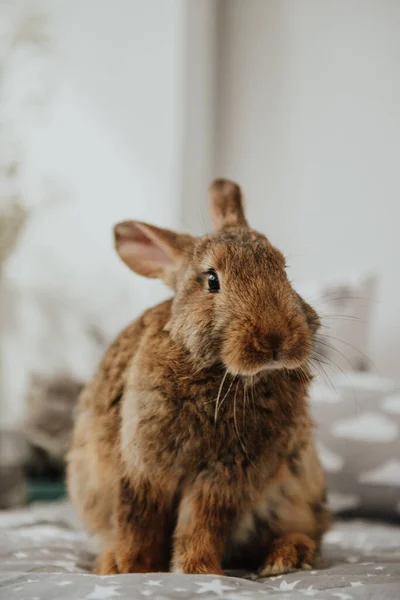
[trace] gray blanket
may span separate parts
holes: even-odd
[[[365,521],[338,522],[325,538],[322,561],[318,569],[293,573],[259,580],[253,574],[227,573],[227,577],[207,576],[189,576],[170,574],[129,575],[101,577],[90,574],[93,558],[87,537],[78,526],[70,506],[65,502],[52,505],[44,505],[13,512],[0,512],[0,600],[52,600],[56,599],[80,600],[125,599],[134,600],[148,597],[157,600],[197,598],[201,600],[220,598],[232,600],[263,597],[296,600],[308,597],[325,600],[382,599],[394,600],[400,597],[400,526],[373,523]]]

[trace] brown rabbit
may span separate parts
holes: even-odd
[[[135,272],[148,277],[161,279],[176,292],[173,298],[148,310],[120,334],[105,356],[92,382],[82,392],[68,463],[68,484],[70,496],[90,531],[100,536],[104,545],[97,562],[97,573],[104,574],[171,570],[186,573],[222,574],[222,566],[258,567],[262,576],[313,566],[318,553],[321,537],[331,522],[325,506],[324,476],[315,451],[307,398],[311,376],[309,365],[314,335],[320,323],[316,312],[293,290],[286,275],[284,257],[263,235],[249,228],[244,215],[240,187],[228,180],[217,180],[210,186],[210,205],[215,234],[195,238],[131,220],[115,226],[115,244],[120,257]]]

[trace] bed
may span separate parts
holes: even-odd
[[[338,521],[325,538],[321,563],[314,571],[299,571],[276,577],[260,579],[254,574],[234,572],[223,577],[211,576],[188,576],[173,574],[126,575],[102,577],[91,574],[93,559],[90,541],[80,527],[69,503],[63,501],[51,504],[40,504],[15,511],[0,512],[0,598],[6,600],[51,600],[55,599],[85,600],[154,598],[154,600],[198,598],[202,600],[224,598],[232,600],[263,597],[296,600],[308,597],[326,600],[351,600],[360,598],[393,600],[400,597],[400,525],[358,520]]]

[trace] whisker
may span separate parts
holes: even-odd
[[[324,355],[320,353],[315,349],[314,349],[311,354],[312,354],[312,357],[317,359],[318,361],[327,366],[331,366],[332,364],[331,362],[327,362],[330,360],[329,357],[325,357]]]
[[[235,374],[229,386],[227,391],[223,397],[219,404],[218,411],[216,412],[219,412],[222,406],[230,391],[237,376]]]
[[[252,407],[253,415],[254,416],[256,412],[256,405],[254,393],[254,375],[251,375],[251,380],[250,393],[251,403]]]
[[[318,359],[314,357],[315,365],[315,367],[318,363],[318,368],[316,367],[325,383],[337,396],[339,394],[338,393],[329,376],[327,372],[324,367]]]
[[[243,405],[242,424],[242,428],[244,432],[245,424],[245,415],[247,403],[249,399],[247,392],[247,390],[245,385],[243,382],[243,390],[244,394],[243,399]]]
[[[300,366],[296,368],[295,372],[301,382],[304,383],[304,373],[302,365],[300,365]],[[286,368],[285,370],[284,368],[283,373],[286,379],[286,372],[285,374]]]
[[[354,296],[338,296],[340,297],[327,298],[322,301],[315,304],[316,307],[329,302],[344,300],[356,300],[369,301],[373,300],[371,298]]]
[[[306,358],[306,362],[311,371],[312,374],[317,376],[321,376],[320,373],[317,368],[315,364],[314,366],[313,360],[317,360],[318,359],[314,359],[311,355],[311,358],[307,359]]]
[[[370,365],[371,366],[372,366],[374,370],[377,370],[376,367],[368,356],[358,349],[351,344],[334,336],[327,334],[322,334],[324,338],[327,338],[335,340],[351,348],[365,358]],[[317,333],[316,335],[320,336],[322,335]]]
[[[339,366],[331,357],[328,357],[322,354],[315,350],[313,351],[315,356],[315,357],[318,362],[322,363],[331,368],[334,372],[339,371],[343,374],[346,374],[346,371]]]
[[[332,345],[327,342],[326,342],[319,339],[318,338],[317,343],[329,348],[330,349],[336,352],[344,358],[351,368],[352,372],[353,371],[355,370],[353,365],[349,359],[339,350]]]
[[[307,365],[311,372],[311,373],[313,377],[316,371],[316,368],[313,363],[312,360],[313,357],[311,355],[311,358],[306,358],[305,361]]]
[[[356,404],[358,410],[362,409],[361,408],[358,397],[356,393],[356,391],[349,378],[347,373],[340,366],[335,363],[332,359],[328,358],[331,364],[329,365],[332,369],[332,365],[345,376],[349,384],[353,394],[353,398]],[[321,360],[315,357],[314,358],[317,362],[321,362]],[[337,395],[337,391],[335,388],[335,392]],[[322,364],[321,367],[322,369]]]
[[[314,358],[312,358],[312,367],[313,369],[316,373],[324,382],[327,386],[328,387],[330,387],[325,375],[325,374],[322,373],[318,359]]]
[[[338,315],[320,314],[320,318],[323,320],[329,319],[334,320],[340,320],[354,322],[361,323],[365,323],[366,321],[367,320],[351,315]]]
[[[309,375],[305,370],[303,365],[301,365],[300,369],[302,374],[304,386],[305,385],[307,386],[309,382]]]
[[[220,386],[218,392],[216,400],[214,418],[214,422],[217,423],[218,410],[219,406],[219,401],[223,386],[223,385],[228,374],[228,370],[226,367],[225,373],[222,378]]]
[[[328,357],[323,354],[322,354],[316,350],[313,350],[314,357],[318,362],[323,364],[330,368],[335,372],[339,371],[343,374],[347,373],[330,357]]]
[[[217,422],[218,414],[225,400],[232,388],[234,382],[237,376],[238,375],[234,375],[230,384],[227,391],[222,399],[218,405],[218,398],[216,403],[215,404],[215,409],[214,420],[215,424]],[[228,369],[227,368],[223,382],[224,382],[228,373]]]

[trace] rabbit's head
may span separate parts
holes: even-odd
[[[211,184],[209,192],[210,210],[215,233],[197,238],[134,221],[119,223],[115,228],[115,244],[120,257],[133,271],[144,276],[160,278],[175,291],[169,322],[166,327],[174,340],[186,347],[199,367],[222,363],[232,375],[250,375],[269,369],[296,369],[305,364],[310,356],[314,334],[319,326],[318,314],[293,290],[285,270],[285,259],[281,252],[271,244],[265,236],[249,227],[244,214],[241,190],[237,184],[226,180],[216,180]]]

